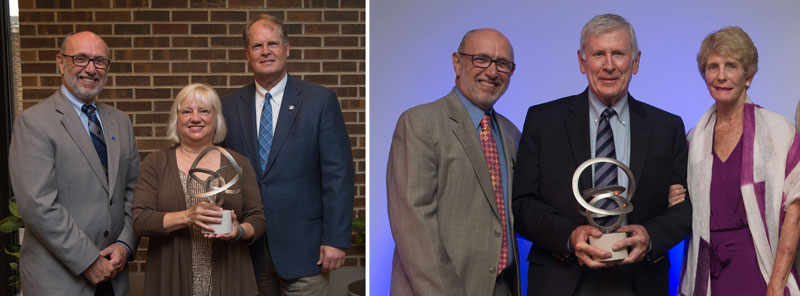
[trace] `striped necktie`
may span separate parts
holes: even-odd
[[[616,159],[614,138],[613,137],[613,132],[610,125],[610,120],[617,113],[610,107],[605,109],[601,115],[597,130],[596,146],[595,157],[604,157]],[[611,163],[603,162],[605,163],[598,163],[594,165],[595,172],[594,183],[594,188],[618,184],[617,175],[617,166]],[[598,202],[598,207],[604,209],[615,209],[616,205],[611,199],[606,199]],[[596,219],[599,225],[610,225],[617,220],[615,216]]]
[[[500,274],[508,264],[508,240],[506,214],[501,169],[499,160],[499,156],[496,143],[491,130],[491,120],[490,116],[487,112],[483,117],[480,123],[481,124],[480,139],[481,147],[484,153],[491,178],[492,186],[495,196],[498,210],[498,214],[501,220],[502,232],[502,240],[501,255],[499,261],[497,274]]]
[[[261,112],[258,137],[259,149],[259,162],[262,174],[266,170],[268,158],[273,138],[272,109],[271,103],[270,101],[272,97],[268,91],[265,96],[265,100]]]
[[[91,139],[96,151],[104,168],[107,168],[107,149],[103,133],[102,127],[96,115],[96,107],[90,104],[84,104],[80,110],[87,115],[88,119],[88,127]]]

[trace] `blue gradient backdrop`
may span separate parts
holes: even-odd
[[[740,25],[754,41],[760,53],[759,70],[748,93],[756,103],[792,119],[799,95],[800,78],[800,1],[751,1],[745,0],[675,1],[477,1],[386,0],[369,2],[369,95],[368,99],[369,133],[368,210],[369,218],[368,274],[370,295],[388,295],[394,244],[387,217],[385,175],[391,136],[400,113],[413,106],[431,101],[446,95],[454,84],[454,72],[450,57],[465,31],[475,28],[496,27],[510,39],[515,50],[517,69],[511,79],[510,88],[495,106],[496,110],[508,117],[521,129],[527,108],[532,105],[581,92],[588,84],[579,70],[576,55],[581,27],[595,14],[618,13],[634,25],[642,54],[639,73],[632,78],[630,91],[636,98],[681,116],[688,129],[694,126],[704,111],[713,103],[697,70],[695,57],[704,36],[724,26]],[[684,248],[680,245],[671,251],[671,295],[675,294]],[[521,258],[526,258],[531,243],[519,237]],[[527,276],[527,264],[522,264],[523,278]]]

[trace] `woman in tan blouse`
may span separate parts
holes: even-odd
[[[221,207],[209,202],[204,198],[194,198],[189,193],[201,193],[205,191],[198,182],[190,182],[187,189],[188,174],[193,162],[201,152],[224,139],[226,131],[219,98],[214,90],[203,84],[192,84],[182,89],[172,105],[167,133],[169,140],[176,145],[171,148],[151,153],[144,161],[140,169],[133,202],[133,225],[137,235],[149,237],[145,275],[145,295],[257,295],[257,289],[248,246],[265,232],[265,219],[258,186],[254,172],[247,158],[233,151],[227,150],[243,170],[239,180],[231,189],[240,191],[236,194],[226,194]],[[211,150],[199,162],[197,167],[215,171],[231,163],[219,151]],[[208,223],[220,223],[223,209],[232,210],[232,232],[225,234],[202,234],[201,229],[212,230]],[[227,183],[236,175],[233,170],[221,170],[220,174]],[[198,173],[198,177],[205,180],[208,175]],[[217,179],[216,186],[221,184]]]

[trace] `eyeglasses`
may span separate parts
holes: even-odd
[[[72,63],[78,66],[83,67],[88,66],[89,62],[93,62],[96,69],[105,69],[110,65],[111,61],[108,59],[101,57],[89,58],[83,55],[75,55],[75,56],[63,54],[64,53],[59,53],[59,55],[72,59]]]
[[[470,57],[472,61],[473,66],[481,68],[486,68],[490,67],[492,63],[494,63],[498,72],[507,73],[512,73],[515,69],[515,65],[513,62],[503,59],[492,59],[485,55],[475,55],[458,52],[459,55],[466,56]]]

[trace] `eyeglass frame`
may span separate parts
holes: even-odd
[[[462,52],[456,52],[460,55],[470,57],[473,66],[484,69],[490,68],[493,63],[497,71],[503,73],[510,74],[514,72],[516,68],[516,63],[503,59],[493,59],[483,54],[476,54],[478,55],[464,53]],[[509,63],[511,66],[511,68],[508,72],[500,70],[497,63],[499,61],[503,61]],[[489,64],[485,66],[480,66],[475,64],[475,58],[485,58],[489,60]]]
[[[91,61],[91,63],[93,63],[96,69],[108,69],[110,66],[112,62],[111,60],[103,57],[100,57],[90,58],[84,55],[69,55],[62,53],[57,53],[63,57],[67,57],[71,59],[73,64],[76,66],[81,67],[87,67]],[[80,65],[74,62],[76,57],[82,57],[88,59],[85,65]],[[95,61],[98,59],[102,59],[107,61],[109,63],[104,66],[100,65]]]

